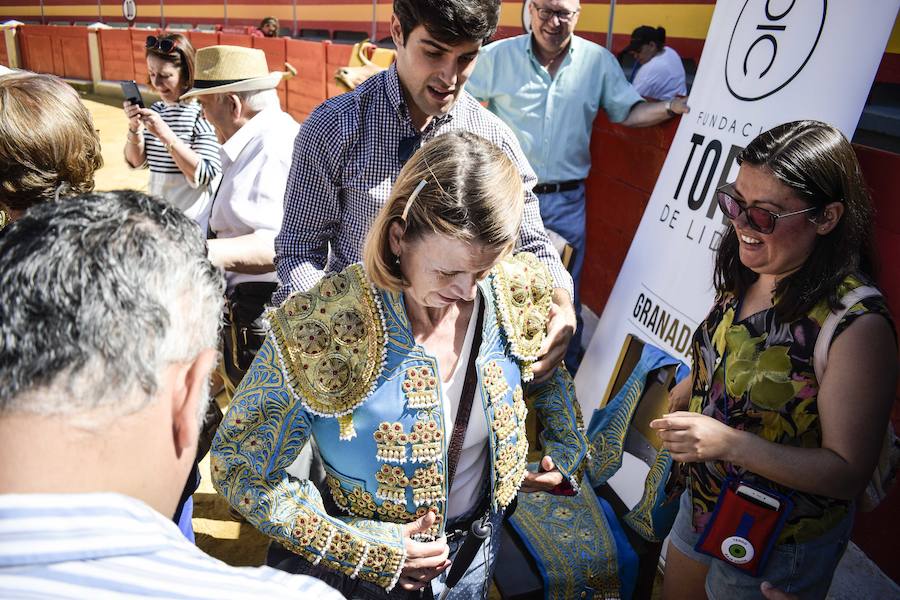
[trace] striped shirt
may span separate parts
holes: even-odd
[[[200,162],[196,171],[193,187],[201,188],[209,185],[221,171],[221,163],[217,138],[212,126],[202,115],[202,107],[196,102],[169,104],[158,100],[149,109],[157,112],[177,137],[190,146],[200,157]],[[181,171],[159,138],[145,129],[144,136],[147,164],[153,173],[181,174]]]
[[[293,160],[284,199],[284,218],[281,231],[275,240],[276,262],[280,286],[272,301],[279,305],[291,292],[311,288],[327,272],[338,272],[361,259],[362,247],[371,223],[387,200],[392,186],[402,166],[397,152],[401,142],[419,134],[412,122],[402,94],[395,65],[367,80],[354,91],[330,99],[317,107],[303,125],[294,145]],[[519,243],[519,250],[534,252],[550,269],[556,286],[572,292],[572,279],[562,265],[544,230],[537,199],[531,190],[537,179],[510,128],[480,104],[464,90],[448,114],[433,118],[421,134],[422,144],[442,133],[461,130],[480,135],[501,148],[519,168],[527,190]]]
[[[235,568],[207,555],[186,540],[175,525],[141,501],[122,494],[42,494],[0,495],[0,599],[90,599],[151,597],[175,599],[244,599],[249,598],[339,600],[342,596],[319,580],[267,568]]]

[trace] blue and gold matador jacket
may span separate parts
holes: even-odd
[[[311,562],[392,589],[406,559],[401,527],[432,509],[438,517],[427,540],[442,535],[448,492],[445,472],[449,439],[453,426],[444,419],[437,361],[415,342],[400,294],[373,289],[360,265],[352,265],[339,274],[328,276],[309,292],[294,294],[279,308],[268,313],[270,332],[238,390],[213,444],[211,469],[215,487],[257,528]],[[531,366],[543,341],[550,308],[552,288],[549,272],[533,255],[523,253],[502,262],[479,285],[485,305],[483,335],[475,366],[481,385],[481,404],[489,427],[490,499],[493,511],[505,509],[515,497],[525,474],[528,445],[525,432],[526,405],[522,384],[531,379]],[[529,397],[543,424],[542,446],[569,482],[577,486],[588,445],[581,426],[572,379],[561,367],[549,382],[529,389]],[[285,472],[312,435],[325,463],[330,496],[347,515],[328,515],[316,486]]]

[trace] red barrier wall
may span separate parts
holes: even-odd
[[[286,38],[275,38],[253,37],[251,39],[253,48],[261,49],[265,53],[269,70],[272,71],[285,71],[286,53]],[[277,88],[279,99],[283,110],[287,110],[287,84],[283,81]]]
[[[219,44],[219,34],[216,32],[199,32],[191,31],[187,33],[189,39],[195,50],[206,47]]]
[[[104,29],[98,31],[101,60],[101,66],[102,78],[106,80],[135,80],[134,58],[132,45],[131,32],[126,29]]]
[[[219,44],[224,45],[228,45],[248,47],[252,47],[252,39],[250,35],[243,34],[219,33]]]
[[[149,84],[149,76],[146,59],[146,38],[149,36],[160,36],[160,30],[156,29],[131,29],[131,51],[135,76],[134,79],[140,84]]]
[[[327,98],[327,48],[330,44],[326,42],[318,42],[294,40],[288,40],[286,46],[287,61],[298,70],[298,74],[287,82],[287,111],[299,122],[305,120],[315,107]]]
[[[18,33],[24,68],[38,72],[55,74],[64,77],[80,79],[90,79],[90,62],[86,27],[60,26],[34,26],[20,27]]]
[[[340,94],[344,92],[334,81],[334,74],[337,69],[349,64],[351,53],[353,46],[340,44],[329,44],[326,48],[326,68],[325,72],[327,91],[327,96],[332,97]]]

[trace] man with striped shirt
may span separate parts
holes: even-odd
[[[210,557],[188,542],[171,519],[195,455],[199,427],[208,402],[208,379],[215,357],[223,288],[223,273],[209,262],[200,231],[184,214],[139,192],[115,192],[80,196],[34,207],[0,236],[0,439],[0,598],[314,598],[336,600],[342,596],[317,580],[267,569],[236,569]]]

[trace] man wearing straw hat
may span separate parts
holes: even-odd
[[[289,73],[269,71],[263,50],[221,45],[198,49],[194,86],[182,98],[197,97],[219,138],[223,168],[222,180],[211,210],[209,225],[209,257],[212,262],[226,270],[227,288],[226,327],[223,331],[223,350],[225,369],[231,387],[238,384],[263,340],[261,314],[277,285],[274,263],[274,238],[281,226],[283,215],[282,203],[291,161],[294,140],[300,125],[289,115],[281,110],[276,88]]]

